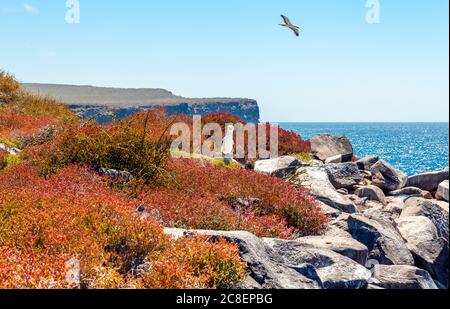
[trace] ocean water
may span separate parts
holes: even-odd
[[[331,134],[341,136],[347,136],[353,144],[355,154],[359,157],[367,155],[378,155],[382,159],[403,171],[410,176],[419,173],[438,170],[449,167],[449,123],[279,123],[282,128],[293,131],[301,135],[304,139],[308,139],[319,134]]]

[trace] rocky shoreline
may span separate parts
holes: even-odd
[[[321,208],[329,219],[328,227],[321,235],[302,237],[290,241],[278,239],[259,238],[248,232],[236,231],[232,232],[185,230],[167,227],[164,232],[176,238],[198,234],[207,235],[213,238],[224,238],[237,244],[242,258],[249,266],[249,276],[238,288],[261,289],[448,289],[449,213],[449,169],[409,177],[376,156],[371,156],[356,160],[350,142],[344,137],[322,135],[311,139],[312,161],[305,162],[297,158],[286,156],[274,159],[257,161],[253,166],[256,172],[284,179],[294,185],[306,187],[316,197]],[[0,142],[0,149],[14,155],[21,151]],[[106,176],[109,171],[103,171]]]
[[[344,137],[322,135],[311,139],[313,161],[307,162],[288,156],[256,162],[254,168],[257,172],[284,179],[292,184],[306,186],[319,202],[320,206],[329,219],[329,225],[322,235],[304,237],[290,241],[275,239],[259,238],[247,232],[192,231],[166,228],[166,233],[178,238],[196,233],[225,238],[239,245],[242,258],[249,264],[250,273],[242,288],[368,289],[448,289],[449,193],[449,169],[409,177],[375,155],[356,160],[351,143]]]

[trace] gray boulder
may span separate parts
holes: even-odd
[[[407,187],[402,189],[394,191],[388,192],[388,196],[400,197],[402,196],[406,197],[411,196],[422,197],[428,199],[432,199],[432,196],[430,192],[421,190],[420,188],[412,187]]]
[[[438,200],[442,200],[448,202],[449,202],[449,180],[446,180],[440,184],[437,191],[436,196],[436,197]]]
[[[405,217],[396,220],[397,228],[402,236],[407,241],[407,245],[410,251],[411,251],[421,267],[427,270],[443,285],[448,286],[448,257],[448,242],[444,239],[438,236],[438,232],[432,221],[428,218],[423,216],[418,216],[416,217]]]
[[[255,162],[255,166],[254,171],[271,176],[280,178],[284,178],[292,173],[299,167],[306,164],[297,159],[293,157],[287,156],[276,158],[275,159],[261,160]]]
[[[328,158],[325,160],[325,164],[332,164],[341,163],[343,162],[343,158],[342,155],[339,155],[335,156]]]
[[[371,167],[373,185],[380,187],[383,191],[393,191],[398,190],[404,188],[408,180],[408,177],[404,173],[397,169],[393,167],[384,161],[380,160]]]
[[[333,251],[347,257],[364,266],[365,266],[367,261],[368,255],[368,249],[366,246],[351,238],[345,237],[316,236],[311,236],[309,237],[304,237],[297,239],[297,243],[298,242],[308,247],[320,249],[325,249]]]
[[[132,174],[126,171],[121,171],[113,169],[101,168],[96,171],[98,175],[103,177],[107,177],[113,180],[118,180],[120,179],[126,182],[131,182],[134,178]]]
[[[419,216],[424,216],[430,219],[436,227],[438,232],[439,237],[443,237],[448,243],[449,237],[449,203],[433,200],[428,200],[421,198],[417,198],[413,197],[406,200],[400,218]]]
[[[286,264],[294,266],[298,266],[308,264],[313,266],[325,289],[362,289],[367,287],[372,275],[372,273],[364,267],[351,259],[329,250],[312,248],[296,241],[289,241],[270,239],[264,239],[265,243],[281,256]]]
[[[414,265],[414,260],[403,239],[388,220],[384,220],[379,218],[368,218],[362,215],[353,214],[349,216],[347,221],[348,225],[348,231],[352,236],[352,237],[368,247],[369,251],[369,259],[377,260],[380,264],[393,265]]]
[[[412,187],[416,187],[426,191],[432,191],[430,192],[436,191],[441,183],[446,180],[449,180],[449,169],[445,169],[445,170],[421,174],[413,176],[408,178],[407,186]]]
[[[294,185],[300,185],[306,188],[321,202],[331,207],[347,213],[355,213],[357,209],[354,203],[346,197],[338,193],[330,182],[327,174],[323,168],[315,167],[304,167],[299,169],[298,169],[296,173],[290,180]]]
[[[324,237],[336,237],[353,239],[351,235],[344,229],[340,228],[337,226],[331,224],[330,223],[324,231],[322,231],[320,235]]]
[[[356,195],[361,198],[365,198],[371,201],[375,201],[379,202],[384,205],[387,205],[386,197],[383,191],[379,188],[375,186],[364,186],[366,187],[362,187],[358,188],[355,192],[355,196]]]
[[[303,275],[294,268],[287,265],[282,257],[270,247],[261,239],[248,232],[233,232],[203,231],[199,230],[191,231],[179,229],[166,228],[165,233],[176,238],[186,237],[193,234],[210,236],[214,239],[221,238],[225,239],[238,245],[242,259],[247,263],[250,273],[250,277],[259,285],[265,289],[317,289],[322,287],[321,283],[308,278]]]
[[[311,150],[313,155],[322,161],[326,161],[328,158],[335,157],[341,154],[342,158],[342,162],[348,162],[352,160],[353,156],[353,148],[348,138],[344,137],[339,137],[331,135],[321,135],[314,137],[310,140],[311,144]]]
[[[330,164],[326,165],[325,170],[327,173],[330,181],[336,189],[349,188],[361,182],[363,178],[356,164],[354,163],[343,163],[339,164]]]
[[[404,206],[404,202],[403,200],[398,198],[393,198],[395,199],[390,199],[387,206],[385,207],[385,211],[386,211],[392,214],[394,218],[398,218],[400,215],[402,211]]]
[[[339,217],[342,213],[342,212],[335,208],[333,208],[319,201],[317,201],[318,205],[324,215],[325,214],[328,218],[332,218],[331,219]]]
[[[372,166],[379,161],[379,157],[377,156],[367,156],[363,158],[358,160],[356,163],[359,169],[363,171],[370,171]]]
[[[428,272],[413,266],[403,265],[393,265],[389,266],[385,265],[376,265],[374,268],[374,272],[372,284],[387,289],[437,289],[436,285]]]

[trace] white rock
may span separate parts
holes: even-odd
[[[338,193],[330,181],[327,174],[323,168],[313,167],[303,167],[299,169],[290,181],[295,185],[300,185],[310,190],[311,193],[320,201],[331,207],[347,213],[353,213],[357,211],[355,204],[348,198]]]
[[[333,251],[347,257],[364,266],[365,266],[367,261],[368,255],[368,248],[364,245],[357,241],[351,238],[345,237],[316,236],[310,236],[308,237],[304,237],[297,239],[297,242],[309,247],[321,249],[325,249]]]
[[[276,158],[275,159],[261,160],[255,162],[255,171],[264,174],[275,177],[283,178],[294,172],[298,168],[306,164],[297,159],[293,157],[287,156]]]
[[[437,191],[436,196],[437,199],[449,202],[449,180],[446,180],[440,184]]]
[[[428,272],[413,266],[401,265],[395,265],[391,266],[383,265],[376,265],[374,268],[374,275],[372,283],[386,289],[402,289],[406,290],[415,289],[438,289]]]
[[[439,185],[444,181],[449,179],[449,169],[445,169],[445,170],[421,174],[413,176],[408,178],[407,186],[411,187],[415,187],[419,188],[423,190],[432,192],[437,190]]]
[[[439,237],[438,232],[434,224],[429,218],[422,216],[417,216],[415,217],[406,217],[400,218],[395,221],[398,229],[403,238],[407,241],[407,245],[409,249],[420,263],[420,265],[431,273],[443,285],[448,286],[448,243],[443,238]]]

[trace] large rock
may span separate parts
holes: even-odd
[[[331,135],[321,135],[314,137],[310,140],[311,144],[311,150],[314,156],[323,161],[325,161],[329,158],[334,157],[340,155],[342,156],[342,162],[348,162],[352,160],[353,156],[353,148],[348,138],[344,137],[339,137]]]
[[[404,201],[400,198],[389,198],[388,203],[389,204],[385,207],[385,211],[386,211],[392,214],[393,218],[395,218],[395,219],[399,217],[403,209],[404,205]]]
[[[428,272],[413,266],[401,265],[376,265],[374,268],[374,272],[372,284],[387,289],[437,289],[436,285]]]
[[[408,177],[404,173],[397,169],[393,167],[384,161],[380,160],[372,166],[371,170],[372,174],[372,178],[373,184],[379,187],[383,190],[388,191],[393,191],[398,190],[404,188],[408,181]]]
[[[282,257],[285,263],[294,267],[300,267],[305,264],[313,266],[325,289],[357,289],[366,288],[371,277],[372,273],[364,267],[351,259],[329,250],[312,248],[296,241],[289,241],[270,239],[263,239],[267,244]]]
[[[324,169],[319,167],[303,167],[298,169],[295,175],[291,178],[291,182],[295,185],[300,185],[310,190],[311,194],[317,197],[318,200],[331,207],[347,213],[354,213],[358,210],[355,205],[351,200],[337,192],[329,180],[328,176]]]
[[[339,217],[342,213],[341,211],[335,208],[329,206],[319,201],[317,201],[318,205],[324,215],[325,214],[328,218],[333,219]]]
[[[285,157],[281,157],[273,159],[256,161],[255,164],[255,171],[261,173],[266,174],[270,176],[276,177],[283,178],[294,172],[300,166],[304,165],[304,163],[297,159],[293,157],[287,156],[283,156]]]
[[[426,191],[436,191],[441,183],[446,180],[449,180],[449,170],[445,168],[445,170],[421,174],[413,176],[408,178],[407,186],[419,188]]]
[[[328,158],[325,160],[325,164],[342,163],[343,161],[343,157],[342,155],[338,155],[336,156],[335,156]]]
[[[369,259],[377,260],[380,264],[393,265],[414,265],[414,259],[402,238],[389,221],[376,218],[368,218],[362,215],[353,214],[349,216],[347,221],[348,225],[348,230],[352,237],[368,247],[369,251]]]
[[[304,237],[297,239],[297,242],[309,247],[320,249],[325,249],[333,251],[349,258],[364,266],[365,266],[367,261],[368,255],[368,248],[364,245],[357,241],[351,238],[343,237],[317,236],[311,236],[309,237]]]
[[[436,196],[437,199],[449,202],[449,180],[446,180],[440,184],[437,191]]]
[[[365,171],[370,171],[372,166],[379,161],[379,157],[377,156],[367,156],[363,158],[358,160],[356,163],[359,169]]]
[[[422,197],[428,199],[432,199],[432,196],[430,192],[421,190],[420,188],[412,187],[407,187],[402,189],[394,191],[388,192],[389,197],[390,196],[399,197],[410,197],[408,196]]]
[[[428,218],[423,216],[418,216],[416,217],[405,217],[396,220],[397,228],[402,236],[407,241],[407,245],[410,251],[411,251],[421,267],[429,271],[443,285],[448,286],[448,256],[448,243],[443,238],[439,237],[438,232],[432,221]]]
[[[333,237],[346,238],[353,239],[351,235],[344,229],[340,228],[337,226],[330,224],[329,224],[325,230],[321,232],[321,234],[320,235],[324,237],[330,237],[335,238]]]
[[[384,205],[387,205],[386,197],[383,191],[379,188],[375,186],[364,186],[366,187],[362,187],[358,188],[355,192],[355,196],[356,195],[361,198],[365,198],[371,201],[375,201],[379,202]]]
[[[361,182],[363,178],[356,164],[354,163],[343,163],[339,164],[329,164],[324,168],[327,173],[330,181],[336,189],[349,188]]]
[[[174,237],[179,238],[194,234],[205,235],[215,238],[222,238],[235,243],[239,246],[240,253],[242,258],[247,264],[250,271],[251,278],[259,284],[263,289],[317,289],[322,287],[321,283],[308,278],[303,275],[297,270],[287,265],[282,257],[278,254],[261,239],[248,232],[230,232],[208,231],[190,231],[179,229],[166,228],[165,233]]]
[[[432,200],[428,200],[421,198],[414,198],[416,197],[407,199],[404,206],[400,218],[419,216],[424,216],[430,219],[436,227],[438,232],[439,237],[444,237],[448,242],[449,238],[449,203]]]

